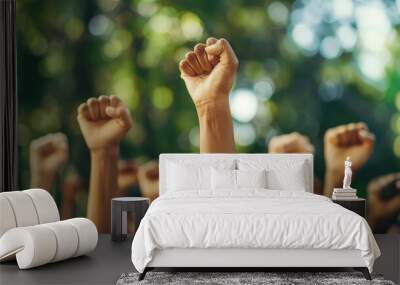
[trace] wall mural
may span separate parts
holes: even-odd
[[[109,215],[100,215],[94,199],[109,208],[108,198],[120,196],[144,196],[154,200],[158,194],[158,154],[163,153],[199,152],[201,141],[196,98],[185,75],[190,75],[192,69],[183,67],[181,60],[199,43],[207,44],[209,37],[224,38],[231,44],[239,62],[237,73],[226,108],[232,114],[235,150],[244,153],[314,153],[315,193],[331,196],[334,187],[342,187],[345,159],[351,157],[352,173],[351,187],[357,188],[357,195],[368,199],[368,220],[374,232],[400,233],[400,1],[270,1],[169,1],[143,0],[37,1],[19,0],[17,4],[19,173],[20,189],[39,187],[48,190],[56,200],[64,219],[86,214],[94,220],[100,231],[108,231]],[[96,186],[90,180],[104,161],[94,158],[99,148],[118,144],[119,152],[115,164],[109,164],[106,176],[117,176],[117,183],[110,189],[100,189],[106,184]],[[113,152],[107,152],[107,161],[113,157]]]

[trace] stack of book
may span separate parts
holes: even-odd
[[[351,189],[335,188],[334,189],[334,193],[333,191],[332,199],[337,200],[350,200],[357,199],[357,190],[352,188]]]

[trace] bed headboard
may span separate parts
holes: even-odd
[[[197,162],[201,163],[202,161],[207,162],[214,160],[230,160],[234,161],[239,160],[265,160],[272,163],[279,161],[291,161],[289,160],[298,161],[305,161],[307,168],[307,175],[306,179],[307,183],[306,191],[313,193],[313,186],[314,182],[313,175],[313,154],[171,154],[166,153],[164,154],[160,154],[159,159],[159,191],[160,195],[164,194],[167,189],[167,165],[168,161],[181,160],[188,160]]]

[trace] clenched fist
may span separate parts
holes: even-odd
[[[78,114],[77,118],[82,132],[88,147],[92,150],[106,148],[112,146],[117,146],[132,126],[132,120],[129,111],[126,106],[122,103],[118,97],[114,96],[106,97],[108,96],[101,96],[98,98],[89,98],[86,103],[81,104],[78,109]]]
[[[195,46],[194,51],[187,53],[185,57],[179,64],[181,76],[185,82],[188,91],[196,106],[206,102],[222,99],[227,99],[235,79],[235,76],[238,65],[238,60],[228,41],[224,39],[209,38],[205,44],[200,43]]]
[[[271,139],[268,146],[269,153],[314,153],[314,146],[312,145],[307,137],[297,132],[293,132],[293,133],[276,136]]]
[[[370,226],[375,233],[387,233],[394,224],[396,224],[396,220],[400,212],[400,173],[392,173],[373,179],[368,185],[368,217]]]
[[[325,134],[324,141],[324,152],[327,171],[342,172],[344,168],[344,162],[347,156],[351,157],[352,163],[352,169],[355,171],[359,170],[368,160],[373,150],[375,139],[374,135],[368,131],[368,129],[365,123],[353,123],[345,125],[339,126],[328,130]]]
[[[68,142],[66,136],[62,133],[56,133],[54,134],[50,134],[32,141],[30,145],[30,157],[31,179],[31,187],[40,187],[45,189],[51,191],[53,181],[56,174],[61,170],[68,160]]]

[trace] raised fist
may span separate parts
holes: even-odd
[[[373,150],[375,139],[374,135],[368,131],[368,129],[365,123],[353,123],[345,125],[339,126],[328,130],[325,134],[324,141],[324,150],[325,162],[327,171],[342,173],[344,169],[344,162],[347,156],[351,157],[352,163],[352,169],[355,171],[359,170],[368,160]]]
[[[227,40],[221,39],[209,38],[206,44],[199,43],[194,47],[194,51],[187,53],[184,59],[180,62],[179,67],[181,72],[181,76],[184,80],[189,93],[196,106],[203,103],[214,102],[220,99],[227,100],[231,89],[235,79],[236,72],[238,65],[238,60],[232,48]]]
[[[124,196],[128,194],[129,189],[137,185],[138,181],[138,167],[134,160],[120,160],[118,163],[118,190],[116,194],[116,196]]]
[[[297,132],[293,132],[293,133],[276,136],[271,139],[268,146],[269,153],[314,153],[314,146],[312,145],[307,137]]]
[[[57,133],[53,134],[49,134],[32,141],[30,145],[30,158],[31,180],[31,187],[41,187],[49,191],[51,190],[54,176],[61,170],[68,160],[68,142],[66,136],[62,133]]]
[[[158,197],[159,193],[159,169],[158,162],[156,161],[150,161],[139,167],[138,176],[139,185],[142,196],[149,198],[150,200],[151,201]]]
[[[114,96],[106,97],[108,96],[101,96],[98,98],[89,98],[86,103],[81,104],[78,109],[78,114],[77,118],[82,132],[86,142],[90,150],[105,148],[112,146],[117,146],[132,126],[132,120],[129,111],[126,106],[122,103],[118,97]]]
[[[368,184],[368,217],[369,223],[373,231],[377,233],[387,233],[391,226],[396,223],[397,218],[400,213],[400,173],[394,173],[376,178]]]

